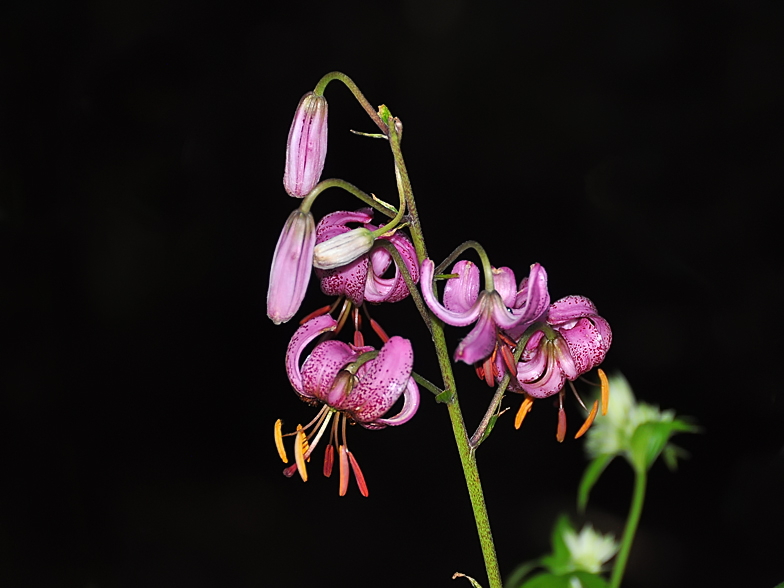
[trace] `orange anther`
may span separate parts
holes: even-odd
[[[514,356],[510,348],[506,345],[502,344],[499,348],[500,349],[502,358],[508,370],[514,379],[517,375],[517,369],[516,364],[514,360]]]
[[[389,340],[389,337],[379,324],[375,320],[371,318],[370,323],[371,327],[381,340],[385,343]]]
[[[331,444],[326,447],[323,471],[325,477],[330,477],[331,475],[334,458],[334,449]]]
[[[307,450],[307,440],[304,431],[300,425],[298,425],[297,429],[295,445],[295,459],[298,470],[303,481],[307,481],[307,474],[304,455]]]
[[[483,367],[484,378],[489,387],[494,387],[494,377],[493,364],[494,354],[485,360]]]
[[[276,447],[280,457],[284,463],[288,463],[287,457],[283,443],[282,434],[282,422],[279,418],[275,423],[274,432],[274,436]]]
[[[368,491],[367,486],[360,468],[356,460],[351,452],[347,451],[351,466],[357,481],[357,483],[361,493],[364,497],[368,497]]]
[[[299,323],[300,325],[304,324],[313,318],[325,314],[330,311],[330,305],[327,305],[312,312],[302,319],[301,319]]]
[[[527,396],[522,403],[520,408],[516,415],[514,424],[516,429],[519,429],[526,415],[530,411],[533,404],[533,399]]]
[[[575,440],[576,439],[582,436],[590,427],[594,420],[597,413],[599,401],[597,399],[594,403],[589,415],[584,423],[575,436]]]
[[[608,379],[605,373],[601,368],[597,370],[601,383],[601,396],[602,416],[606,415],[608,407],[609,401],[609,384]]]
[[[348,466],[348,459],[347,450],[344,445],[340,445],[338,452],[339,452],[339,475],[340,479],[339,492],[339,496],[345,496],[348,486],[349,473]]]
[[[566,417],[565,412],[562,405],[559,409],[558,420],[557,433],[556,438],[559,443],[562,443],[565,437],[566,429]]]

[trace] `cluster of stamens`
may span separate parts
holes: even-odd
[[[566,390],[562,389],[558,392],[559,398],[559,405],[558,422],[556,438],[559,443],[564,441],[566,433],[566,416],[563,404],[563,398]],[[601,394],[601,409],[602,415],[606,415],[609,401],[609,383],[605,373],[602,369],[598,369],[597,372],[600,380]],[[515,417],[515,428],[519,429],[525,417],[532,407],[533,403],[533,398],[527,394],[526,395]],[[579,438],[585,434],[592,424],[597,414],[599,405],[599,400],[595,400],[586,420],[575,435],[575,439]],[[587,411],[588,410],[579,395],[573,383],[569,380],[569,385],[582,408]]]
[[[329,435],[329,442],[325,451],[323,470],[324,476],[330,477],[333,469],[335,451],[337,450],[339,467],[339,495],[344,496],[348,490],[349,472],[349,464],[353,471],[360,491],[363,496],[368,497],[368,489],[363,475],[357,461],[347,446],[346,429],[349,420],[348,416],[325,405],[311,422],[304,427],[298,424],[295,432],[282,434],[282,422],[279,418],[275,424],[275,442],[279,455],[284,463],[288,463],[288,459],[283,443],[283,437],[290,436],[295,436],[294,449],[295,463],[283,470],[285,477],[292,477],[297,470],[303,481],[307,481],[308,477],[306,465],[328,426],[332,420],[331,431]],[[339,430],[342,444],[339,440]]]

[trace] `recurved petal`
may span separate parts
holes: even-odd
[[[435,296],[433,283],[434,267],[433,261],[429,259],[424,259],[421,265],[421,281],[420,285],[423,297],[427,305],[434,314],[444,322],[453,326],[466,326],[476,321],[479,315],[481,306],[480,301],[478,298],[474,304],[463,312],[449,310],[442,305]]]
[[[605,321],[599,317],[579,319],[572,328],[559,330],[561,336],[565,339],[574,361],[577,372],[581,375],[599,364],[603,361],[609,347],[609,344],[593,321],[597,319],[609,329]]]
[[[296,391],[303,395],[312,396],[312,394],[306,393],[303,385],[302,376],[299,364],[300,357],[305,347],[316,338],[325,332],[334,330],[337,324],[335,320],[328,314],[314,318],[299,327],[292,337],[289,343],[286,356],[286,367],[289,379],[292,385]]]
[[[565,378],[558,365],[552,350],[547,350],[546,356],[547,360],[544,372],[540,379],[530,382],[520,382],[521,386],[526,393],[535,398],[545,398],[553,395],[561,390],[565,382]],[[518,380],[520,378],[518,370]]]
[[[268,316],[276,324],[287,322],[296,314],[304,298],[310,277],[316,236],[313,217],[310,213],[303,213],[298,209],[291,213],[285,224],[277,243],[271,266],[267,300]]]
[[[465,338],[461,340],[455,352],[455,361],[462,361],[470,365],[487,359],[494,350],[496,342],[497,328],[493,318],[493,298],[497,297],[496,292],[490,293],[483,291],[480,295],[478,303],[481,309],[477,323]]]
[[[392,426],[400,425],[410,420],[416,412],[419,406],[420,398],[418,387],[413,378],[410,377],[406,388],[404,392],[404,404],[400,412],[395,416],[388,418],[381,418],[377,419],[371,423],[363,424],[366,428],[382,428],[387,425]]]
[[[547,365],[546,341],[542,341],[541,343],[531,349],[530,353],[527,353],[528,357],[527,361],[518,362],[517,367],[517,379],[521,384],[534,382],[542,377]]]
[[[499,268],[492,268],[494,288],[499,294],[505,306],[510,307],[514,306],[517,289],[514,272],[508,267],[503,267]]]
[[[357,382],[342,408],[351,411],[356,422],[365,423],[375,421],[380,417],[394,404],[407,388],[413,364],[413,351],[410,341],[398,336],[393,336],[384,344],[377,357],[361,366],[357,373]]]
[[[531,323],[541,319],[547,313],[550,302],[549,292],[547,286],[547,275],[545,270],[540,264],[536,263],[531,266],[528,277],[522,280],[511,311],[519,320],[518,324],[508,332],[512,338],[517,339]]]
[[[326,401],[334,385],[336,376],[348,364],[356,360],[359,355],[347,344],[341,341],[333,340],[328,340],[317,345],[305,361],[301,369],[302,383],[306,395]]]
[[[386,269],[383,262],[376,265],[376,253],[383,253],[391,261],[391,256],[382,248],[377,248],[371,254],[371,269],[368,273],[365,291],[365,299],[373,303],[387,302],[392,303],[400,301],[408,296],[409,292],[402,273],[399,268],[395,265],[395,276],[388,278],[380,277]],[[415,248],[409,239],[401,233],[396,233],[390,237],[381,237],[393,243],[400,254],[415,285],[419,279],[419,270]]]
[[[465,260],[461,260],[454,265],[450,273],[459,275],[459,277],[448,279],[445,284],[443,297],[444,307],[450,311],[458,313],[463,313],[467,312],[475,305],[478,296],[480,279],[478,267],[472,262]]]
[[[597,310],[594,304],[587,297],[576,295],[571,295],[560,299],[550,306],[548,317],[548,323],[555,325],[563,324],[579,318],[591,316],[597,314]]]
[[[323,242],[335,236],[349,231],[352,228],[347,226],[348,223],[359,223],[363,224],[368,222],[373,218],[372,210],[369,206],[355,211],[336,211],[326,215],[320,220],[316,228],[317,243]]]

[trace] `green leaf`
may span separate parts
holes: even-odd
[[[781,583],[774,587],[775,588],[784,588],[784,582]]]
[[[581,571],[564,574],[555,574],[544,572],[533,577],[523,584],[520,588],[573,588],[572,578],[577,578],[583,588],[608,588],[609,584],[604,578],[596,574]],[[508,588],[517,588],[513,586]]]
[[[479,441],[476,446],[477,447],[483,443],[485,439],[489,436],[493,429],[497,420],[499,415],[493,415],[488,422],[488,425]]]
[[[584,473],[579,486],[578,493],[578,511],[584,512],[588,499],[591,490],[603,472],[616,455],[613,454],[603,454],[598,456],[589,464]]]
[[[564,535],[567,530],[575,531],[567,515],[563,514],[558,517],[552,532],[551,539],[553,553],[542,557],[540,561],[544,567],[554,574],[562,574],[567,572],[572,569],[571,554],[564,540]]]
[[[680,420],[674,420],[669,422],[653,421],[644,423],[638,426],[634,432],[631,441],[631,460],[634,467],[641,470],[648,470],[664,449],[668,441],[673,434],[679,432],[696,432],[696,427]]]
[[[435,399],[437,403],[447,403],[451,401],[453,394],[451,390],[446,390],[436,395]]]
[[[588,572],[582,571],[578,571],[570,575],[576,576],[580,581],[583,588],[609,588],[609,583],[602,576]]]
[[[570,584],[569,577],[564,575],[558,575],[547,572],[544,572],[531,578],[523,584],[520,588],[571,588]]]

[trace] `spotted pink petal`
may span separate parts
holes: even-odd
[[[609,338],[604,338],[601,331],[597,328],[597,324],[609,327],[602,317],[580,318],[573,327],[559,329],[560,334],[565,340],[571,355],[574,359],[574,363],[578,373],[584,373],[598,365],[603,361],[609,347]]]
[[[414,415],[418,408],[420,400],[419,390],[413,378],[409,378],[408,384],[403,394],[404,398],[404,404],[400,412],[395,416],[388,418],[381,418],[377,419],[371,423],[360,423],[366,428],[371,428],[375,429],[387,426],[395,426],[400,425],[410,420]]]
[[[548,323],[555,325],[559,325],[573,320],[598,314],[595,306],[587,297],[576,295],[571,295],[560,299],[551,305],[548,316]]]
[[[394,404],[407,388],[413,364],[413,351],[410,341],[395,335],[386,342],[375,359],[363,364],[357,372],[357,381],[353,389],[338,408],[350,411],[357,422],[368,423],[380,418]]]
[[[364,296],[367,301],[373,303],[387,302],[392,303],[400,301],[409,295],[409,291],[402,273],[396,265],[394,277],[386,278],[381,277],[393,259],[385,249],[378,247],[373,250],[370,256],[371,262],[365,286]],[[404,234],[397,232],[393,236],[380,238],[390,241],[396,248],[400,254],[409,273],[414,283],[419,281],[419,266],[415,249],[412,243]]]
[[[300,394],[312,398],[313,394],[306,391],[304,387],[299,362],[302,352],[308,344],[325,332],[335,330],[337,323],[330,315],[326,314],[314,318],[299,327],[292,337],[289,343],[286,356],[286,367],[289,379],[295,390]]]
[[[328,340],[317,345],[305,361],[301,370],[303,387],[306,395],[317,398],[326,402],[332,392],[336,377],[343,368],[350,363],[357,360],[359,354],[347,344],[341,341],[333,340]]]

